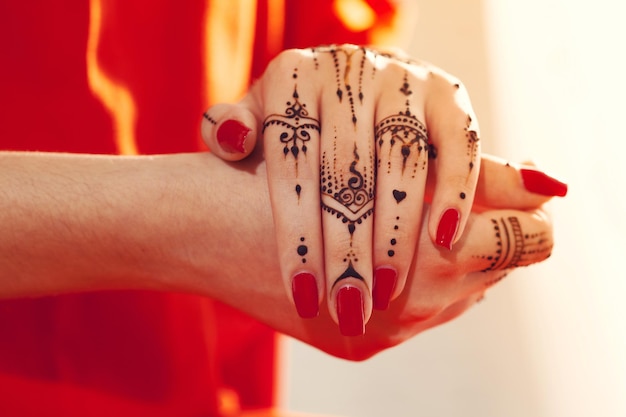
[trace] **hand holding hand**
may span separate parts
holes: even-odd
[[[202,128],[203,137],[212,150],[225,160],[238,160],[253,152],[257,138],[262,136],[283,281],[301,317],[309,318],[319,315],[319,304],[325,293],[330,314],[344,335],[361,335],[374,307],[383,310],[403,291],[419,242],[427,179],[433,179],[427,230],[430,241],[448,251],[461,239],[471,211],[480,166],[478,125],[465,90],[457,80],[439,69],[398,54],[391,54],[351,45],[285,51],[271,63],[265,73],[239,105],[216,105],[207,112]]]

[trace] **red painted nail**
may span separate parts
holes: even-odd
[[[453,241],[458,229],[460,218],[460,214],[455,208],[450,208],[445,211],[440,220],[437,231],[436,238],[436,244],[450,250],[452,249],[452,241]]]
[[[295,304],[299,316],[303,318],[313,318],[319,315],[319,302],[318,289],[315,277],[311,273],[302,272],[294,276],[292,280],[292,291]]]
[[[373,308],[379,310],[386,310],[389,306],[391,298],[397,282],[397,273],[393,268],[387,267],[381,267],[376,269],[374,275],[373,294]]]
[[[568,188],[567,184],[563,183],[552,177],[540,171],[532,169],[520,169],[521,174],[525,188],[531,192],[547,196],[558,196],[563,197],[567,194]]]
[[[217,140],[223,150],[229,153],[244,153],[245,151],[244,144],[251,129],[240,122],[236,120],[226,120],[219,126],[217,133]]]
[[[340,331],[343,336],[358,336],[363,335],[365,331],[364,320],[363,299],[361,291],[358,288],[350,286],[345,286],[338,291],[337,296],[337,311],[339,322]]]

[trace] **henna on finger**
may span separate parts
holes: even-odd
[[[354,144],[353,157],[349,169],[349,175],[345,175],[337,166],[338,162],[336,151],[336,135],[335,138],[334,153],[331,158],[325,151],[322,155],[322,160],[320,172],[321,188],[321,205],[324,212],[339,219],[347,228],[349,235],[349,250],[342,261],[347,264],[345,271],[334,281],[333,287],[342,280],[350,277],[363,280],[363,276],[355,268],[358,258],[353,249],[353,239],[357,226],[373,214],[374,210],[374,172],[372,164],[361,163],[356,143]],[[373,159],[372,151],[370,150],[368,161]]]
[[[262,131],[265,138],[265,145],[271,193],[274,198],[272,202],[275,215],[279,249],[282,249],[285,279],[289,279],[294,302],[299,315],[304,318],[317,317],[319,310],[319,294],[317,277],[323,271],[323,254],[319,224],[309,221],[301,215],[300,207],[316,209],[319,219],[319,197],[317,185],[319,181],[315,172],[319,164],[318,143],[313,143],[313,138],[319,137],[321,126],[319,119],[311,115],[304,100],[300,96],[298,85],[298,69],[294,68],[291,77],[294,81],[291,96],[285,103],[284,111],[271,113],[263,120]],[[307,173],[306,178],[301,178],[301,165]],[[286,237],[290,242],[283,241]],[[308,155],[310,149],[313,155]]]
[[[474,256],[477,258],[484,260],[487,265],[482,271],[504,270],[529,265],[538,261],[547,259],[550,255],[552,250],[553,243],[547,231],[542,231],[534,233],[525,233],[518,218],[514,216],[508,217],[492,218],[491,222],[495,239],[495,245],[493,253]]]

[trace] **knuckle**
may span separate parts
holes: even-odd
[[[298,65],[304,57],[304,51],[300,49],[287,49],[279,53],[268,65],[266,70],[266,74],[278,73],[281,74],[288,73],[292,73],[294,69],[294,65]]]

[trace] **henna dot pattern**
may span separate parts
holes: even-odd
[[[472,119],[469,114],[467,117],[467,124],[465,128],[467,141],[467,156],[470,157],[469,167],[470,173],[473,169],[477,158],[479,139],[478,134],[475,130],[470,129],[472,123]]]
[[[339,46],[335,45],[331,45],[327,47],[315,48],[315,53],[327,53],[331,55],[332,60],[335,73],[336,89],[336,94],[340,103],[343,102],[344,97],[346,97],[348,106],[350,107],[352,124],[356,127],[357,121],[355,105],[357,98],[362,105],[364,98],[362,87],[363,76],[365,69],[365,65],[372,50],[362,47],[358,47],[350,45]],[[358,72],[357,76],[358,80],[356,92],[354,90],[350,77],[353,67],[353,58],[357,52],[361,52],[361,58],[358,64]],[[315,60],[316,64],[315,69],[320,68]]]
[[[337,135],[335,126],[335,139],[332,152],[323,151],[321,156],[320,177],[321,207],[325,215],[330,215],[346,225],[349,236],[349,248],[343,262],[348,264],[345,270],[337,279],[333,285],[344,279],[351,278],[363,280],[363,276],[358,272],[356,266],[358,259],[353,248],[353,238],[359,226],[374,213],[374,182],[373,149],[369,149],[368,158],[362,161],[355,142],[348,171],[344,176],[344,171],[338,167],[344,164],[337,162]]]
[[[302,257],[301,258],[302,263],[306,263],[306,260],[305,255],[307,255],[308,251],[308,247],[304,244],[305,238],[301,236],[300,241],[301,242],[302,242],[297,248],[296,250],[298,255]]]
[[[217,121],[213,119],[207,111],[203,115],[204,119],[205,119],[210,123],[215,126],[217,123]]]

